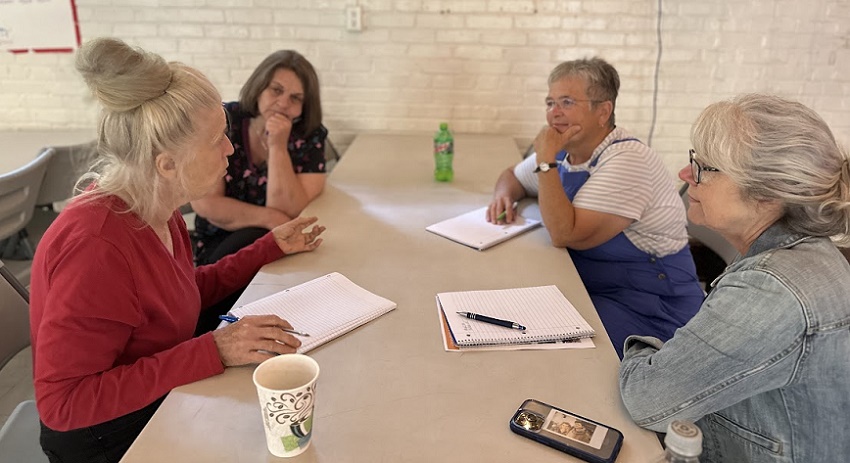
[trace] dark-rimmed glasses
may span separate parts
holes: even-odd
[[[720,170],[716,168],[707,166],[700,165],[694,158],[695,153],[695,149],[689,149],[689,159],[691,170],[692,176],[696,185],[701,183],[701,176],[703,172],[720,172]]]

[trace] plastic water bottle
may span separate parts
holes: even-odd
[[[453,170],[452,166],[453,158],[453,137],[451,133],[448,129],[448,124],[444,122],[440,124],[440,130],[434,135],[434,148],[435,166],[434,177],[436,181],[445,182],[449,182],[453,180]]]
[[[666,448],[664,453],[650,462],[652,463],[699,463],[699,457],[702,452],[702,441],[703,437],[700,429],[694,424],[689,421],[672,421],[668,426],[666,436],[664,440]]]

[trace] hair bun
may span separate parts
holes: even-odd
[[[94,95],[108,111],[120,112],[132,110],[146,102],[164,94],[172,81],[172,71],[164,59],[156,54],[132,47],[120,40],[111,38],[98,38],[85,43],[77,53],[75,66]]]

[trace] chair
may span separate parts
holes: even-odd
[[[49,150],[45,150],[35,159],[26,165],[18,169],[0,176],[0,258],[11,259],[31,259],[33,255],[32,247],[27,239],[25,228],[32,218],[37,198],[48,164],[53,153]]]
[[[735,258],[738,254],[737,250],[718,233],[706,227],[695,224],[688,220],[687,228],[692,253],[700,280],[710,282],[714,280]],[[684,203],[686,211],[689,207],[689,202],[687,194],[688,184],[686,183],[680,188],[679,193]]]
[[[16,355],[30,344],[29,332],[28,292],[0,260],[0,316],[4,322],[0,326],[0,370]],[[0,430],[0,462],[33,463],[46,463],[49,461],[39,445],[40,423],[34,400],[26,400],[17,406]]]
[[[97,157],[96,141],[66,146],[45,147],[44,151],[53,150],[35,205],[42,206],[51,206],[55,203],[61,202],[73,197],[75,185],[81,176],[89,171]]]

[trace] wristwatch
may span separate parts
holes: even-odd
[[[550,163],[542,162],[535,168],[534,173],[547,172],[551,169],[554,169],[558,167],[559,163],[555,162]]]

